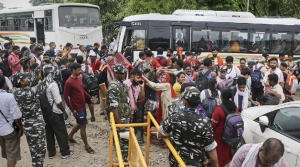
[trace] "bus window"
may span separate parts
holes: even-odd
[[[221,47],[220,47],[222,52],[227,52],[240,53],[238,52],[244,53],[247,51],[248,47],[248,31],[249,25],[247,24],[226,23],[225,23],[223,23],[221,24],[222,30],[222,38]]]
[[[96,26],[100,26],[100,15],[99,10],[98,8],[88,7],[82,7],[66,6],[62,6],[60,7],[59,8],[59,25],[62,27],[79,27]]]
[[[300,54],[300,33],[296,33],[298,34],[295,34],[294,39],[293,47],[294,45],[293,49],[293,53],[296,54]]]
[[[163,48],[165,50],[167,50],[170,46],[170,30],[169,26],[165,27],[149,27],[148,41],[149,45],[148,45],[151,50],[158,50],[156,49],[160,47]]]
[[[48,31],[52,31],[53,29],[52,13],[52,10],[45,10],[45,30]]]
[[[249,46],[249,50],[247,50],[251,53],[265,53],[269,52],[270,34],[262,31],[257,31],[253,33],[250,33]]]
[[[184,51],[190,50],[188,49],[189,45],[188,45],[190,33],[189,35],[189,27],[181,26],[174,26],[173,29],[173,34],[172,32],[173,37],[172,35],[174,46],[173,44],[174,48],[172,49],[176,50],[180,47],[182,47]]]
[[[144,50],[145,46],[146,36],[146,30],[127,30],[126,33],[124,40],[124,46],[133,46],[133,49],[140,50]]]
[[[285,26],[273,25],[273,29],[271,43],[271,53],[282,53],[282,52],[286,53],[290,53],[292,50],[292,33],[293,27],[289,26]]]
[[[32,15],[34,13],[21,13],[19,14],[20,26],[20,30],[29,31],[33,31],[33,24],[31,29],[30,25],[31,26],[30,24],[33,22]]]
[[[11,30],[9,31],[18,30],[19,28],[20,22],[18,18],[18,14],[7,14],[6,17],[7,24],[6,26],[6,30]]]
[[[206,29],[192,29],[192,38],[191,51],[195,51],[198,49],[202,49],[202,51],[207,52],[211,52],[213,48],[218,48],[219,35],[219,31],[213,31]]]
[[[3,15],[0,15],[0,26],[1,26],[0,30],[6,30],[6,26],[5,15],[1,14]]]

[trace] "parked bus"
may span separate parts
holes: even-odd
[[[188,51],[194,52],[199,49],[202,49],[202,53],[199,59],[207,57],[211,52],[213,48],[217,48],[220,56],[224,58],[229,55],[235,57],[235,63],[238,63],[240,58],[246,58],[248,62],[254,60],[264,53],[268,53],[272,56],[278,56],[280,52],[289,53],[294,53],[296,58],[300,53],[300,21],[297,19],[284,19],[256,18],[252,13],[246,12],[207,11],[195,10],[177,10],[171,15],[164,15],[157,13],[130,16],[123,19],[120,23],[120,29],[114,50],[116,52],[121,52],[124,47],[129,46],[133,48],[134,61],[138,59],[139,52],[143,50],[145,46],[150,47],[156,56],[156,49],[161,46],[164,50],[164,57],[169,47],[175,51],[180,47],[183,47],[183,52]]]
[[[77,54],[79,45],[92,45],[96,42],[102,42],[102,26],[101,24],[99,7],[94,5],[77,3],[65,3],[61,4],[43,4],[40,6],[34,6],[26,8],[17,8],[0,10],[0,21],[1,25],[0,34],[0,43],[3,43],[5,37],[11,38],[15,44],[20,46],[21,50],[21,56],[29,55],[30,37],[35,37],[39,40],[43,41],[44,45],[48,46],[50,42],[56,42],[56,49],[62,49],[69,42],[73,44],[73,48],[71,51],[71,55]]]

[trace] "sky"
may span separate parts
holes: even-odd
[[[27,7],[31,6],[31,3],[30,5],[29,0],[0,0],[1,4],[2,2],[6,8],[15,7]]]

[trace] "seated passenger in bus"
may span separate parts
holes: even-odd
[[[286,45],[284,51],[284,53],[290,53],[292,49],[292,42],[290,41],[286,41]]]
[[[227,49],[227,52],[240,52],[239,44],[237,40],[233,39],[230,43],[231,45],[229,49]]]
[[[299,54],[300,52],[300,41],[295,39],[294,42],[295,50],[292,52],[295,54]]]
[[[276,42],[275,46],[272,48],[271,53],[279,53],[280,52],[282,47],[281,44],[281,39],[277,39]]]
[[[259,36],[256,36],[255,39],[255,43],[251,46],[249,51],[254,53],[258,53],[260,51],[262,44],[262,43]]]

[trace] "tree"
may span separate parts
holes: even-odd
[[[43,3],[47,3],[47,0],[30,0],[29,3],[33,6],[38,6]]]
[[[0,2],[0,10],[5,8],[4,4]]]

